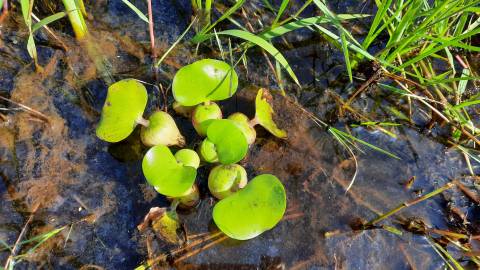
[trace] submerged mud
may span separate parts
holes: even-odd
[[[432,248],[430,240],[420,233],[406,230],[400,235],[382,228],[354,232],[351,227],[359,220],[370,220],[402,203],[419,197],[455,179],[470,187],[475,181],[464,177],[469,171],[463,155],[416,129],[405,125],[395,129],[396,138],[361,127],[351,129],[352,134],[397,155],[397,159],[367,148],[354,158],[329,132],[326,127],[316,125],[305,111],[305,107],[332,126],[342,128],[346,126],[341,116],[332,114],[335,102],[330,93],[341,89],[345,82],[340,75],[343,65],[340,54],[308,33],[292,34],[289,38],[299,46],[283,49],[306,87],[295,95],[286,96],[274,94],[275,121],[289,133],[286,140],[276,139],[261,128],[257,128],[258,138],[243,163],[250,179],[262,173],[274,173],[285,185],[288,203],[285,217],[275,228],[250,241],[236,241],[220,236],[210,216],[215,200],[208,194],[206,183],[208,167],[200,169],[198,179],[202,200],[195,209],[179,212],[187,242],[186,246],[171,245],[152,235],[140,233],[137,226],[152,207],[166,207],[170,203],[147,185],[141,171],[141,158],[146,148],[140,144],[138,132],[118,144],[109,144],[96,139],[94,131],[110,80],[132,77],[151,83],[155,81],[148,52],[148,36],[143,23],[119,1],[96,1],[90,5],[94,17],[90,22],[95,46],[76,43],[68,33],[57,33],[57,40],[41,32],[37,37],[42,72],[35,72],[25,50],[26,32],[16,11],[2,27],[0,43],[0,94],[14,102],[1,101],[0,136],[0,239],[13,245],[28,219],[32,215],[24,240],[60,227],[60,232],[41,245],[18,265],[18,269],[132,269],[153,258],[161,267],[184,269],[437,269],[445,263]],[[455,188],[420,204],[408,208],[383,223],[401,229],[406,220],[419,219],[429,228],[462,230],[479,234],[479,207]],[[240,111],[253,118],[256,85],[267,86],[274,82],[259,51],[253,51],[248,72],[242,68],[240,79],[241,88],[233,99],[219,103],[225,115]],[[160,1],[155,11],[158,52],[163,53],[190,21],[189,1]],[[194,54],[195,47],[181,45],[167,58],[157,76],[165,91],[176,69],[195,59],[219,56],[208,50]],[[174,116],[191,149],[199,142],[188,119]],[[148,113],[164,105],[160,88],[147,85],[149,93]],[[1,250],[0,263],[10,256],[8,250]],[[362,102],[375,103],[369,96],[362,96]],[[26,244],[20,252],[26,252],[35,244]],[[409,188],[405,183],[413,176],[415,180]],[[30,110],[20,109],[16,103],[28,106]],[[355,182],[350,190],[345,191],[354,178]],[[145,8],[139,0],[138,8]]]

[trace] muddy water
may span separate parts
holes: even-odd
[[[415,198],[468,173],[463,156],[439,143],[438,139],[406,125],[394,129],[397,138],[363,128],[351,129],[354,135],[393,153],[402,159],[397,159],[363,148],[365,152],[357,155],[358,164],[326,130],[315,125],[299,107],[304,107],[335,126],[344,127],[344,119],[332,114],[335,103],[328,91],[343,95],[349,84],[342,74],[342,59],[338,51],[308,32],[294,33],[288,37],[295,49],[279,43],[305,87],[301,92],[290,85],[292,96],[287,98],[276,95],[274,99],[278,124],[289,132],[288,140],[277,140],[259,128],[257,139],[244,163],[250,178],[262,173],[276,174],[286,186],[288,201],[287,214],[277,227],[257,238],[243,242],[214,237],[179,254],[173,254],[179,247],[169,245],[140,233],[136,228],[151,207],[168,205],[167,201],[146,184],[141,172],[141,156],[146,149],[139,143],[138,132],[119,144],[109,144],[98,140],[94,133],[109,80],[133,77],[149,82],[155,82],[150,68],[148,34],[144,23],[119,1],[96,1],[88,7],[92,12],[90,27],[95,45],[93,49],[73,41],[67,27],[54,38],[42,32],[37,35],[40,62],[45,71],[36,74],[25,50],[26,33],[18,12],[14,12],[1,28],[0,53],[0,94],[41,112],[48,120],[16,108],[12,103],[0,102],[4,117],[0,130],[0,239],[13,245],[32,211],[37,208],[25,239],[67,225],[62,232],[42,245],[18,265],[18,269],[132,269],[148,259],[167,254],[163,266],[182,269],[343,269],[437,269],[445,263],[434,251],[425,237],[404,231],[401,236],[381,229],[353,232],[350,225],[358,219],[369,220],[405,201]],[[478,216],[478,210],[455,191],[450,191],[407,209],[385,223],[401,228],[395,221],[399,219],[419,218],[430,227],[446,229],[456,224],[447,209],[451,202],[471,216]],[[239,69],[242,89],[234,99],[220,103],[225,115],[241,110],[252,117],[256,85],[276,87],[260,52],[252,51],[249,58],[249,70]],[[191,14],[188,1],[166,1],[154,1],[157,43],[160,55],[188,25]],[[202,168],[198,180],[202,194],[202,202],[197,208],[180,214],[189,237],[215,235],[216,229],[211,220],[211,212],[214,202],[205,190],[207,168]],[[167,89],[176,68],[195,59],[218,56],[211,50],[202,47],[198,55],[194,55],[195,46],[180,46],[164,64],[158,80]],[[188,120],[178,116],[176,120],[192,148],[198,141]],[[151,112],[163,103],[157,89],[148,85]],[[108,69],[103,73],[97,72],[95,61],[101,61]],[[413,176],[417,178],[410,190],[405,187],[405,182]],[[344,192],[356,171],[355,183],[349,193]],[[353,12],[351,5],[342,4],[335,7]],[[364,95],[361,100],[367,105],[376,102]],[[4,262],[10,253],[1,251],[0,262]],[[478,231],[479,224],[472,219],[470,227]],[[140,9],[145,10],[144,1],[134,1]],[[85,56],[92,50],[98,53],[93,59]],[[32,246],[26,245],[22,251],[26,252]]]

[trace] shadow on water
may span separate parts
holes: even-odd
[[[33,73],[25,48],[26,33],[19,14],[15,12],[1,29],[0,52],[0,94],[37,110],[48,117],[48,123],[6,103],[0,103],[7,111],[0,111],[6,118],[0,129],[0,239],[13,244],[35,204],[40,203],[26,238],[67,225],[67,229],[41,246],[17,267],[21,269],[88,269],[98,267],[109,269],[133,269],[151,256],[155,257],[176,249],[157,243],[152,251],[148,239],[135,228],[152,207],[169,205],[146,184],[141,171],[141,158],[146,149],[138,141],[138,131],[122,143],[108,144],[97,139],[94,131],[105,96],[106,86],[81,47],[65,34],[59,38],[71,49],[64,51],[42,33],[37,34],[40,62],[45,68],[44,74]],[[401,236],[382,229],[353,232],[350,225],[358,219],[369,220],[405,201],[413,199],[468,173],[463,156],[417,130],[406,126],[400,127],[396,139],[364,128],[353,128],[353,134],[399,156],[400,160],[369,150],[359,156],[355,183],[349,193],[344,192],[356,171],[354,159],[323,129],[316,126],[302,111],[294,100],[276,95],[274,101],[279,125],[288,131],[288,140],[277,140],[258,128],[258,139],[243,162],[250,178],[261,173],[273,173],[281,179],[287,190],[288,208],[284,219],[273,229],[250,241],[235,241],[219,237],[202,243],[203,248],[196,254],[197,247],[187,250],[192,256],[166,256],[165,261],[180,269],[359,269],[437,269],[444,264],[424,236],[405,232]],[[93,12],[92,33],[114,78],[133,77],[152,82],[149,62],[146,25],[119,1],[97,1],[90,7]],[[309,33],[301,32],[288,37],[298,45],[293,49],[283,48],[305,87],[296,97],[300,103],[322,117],[328,117],[334,102],[323,89],[340,89],[347,83],[340,75],[343,71],[343,60],[336,50]],[[447,209],[451,203],[478,216],[478,208],[472,208],[468,201],[458,199],[457,192],[453,190],[398,213],[397,219],[421,218],[429,227],[448,229],[453,224]],[[188,1],[165,1],[155,1],[156,33],[161,51],[165,50],[188,24],[191,12]],[[248,75],[243,76],[238,96],[221,103],[225,116],[239,110],[253,117],[255,88],[251,84],[268,85],[272,82],[262,57],[251,57]],[[180,213],[188,235],[215,235],[216,229],[210,220],[214,201],[207,193],[205,183],[207,169],[201,169],[198,181],[203,198],[196,210]],[[166,86],[177,68],[193,60],[193,48],[180,47],[165,64],[161,80]],[[193,149],[198,139],[187,118],[176,117],[176,121]],[[149,87],[149,112],[159,105],[159,97],[154,87]],[[405,182],[414,176],[416,180],[410,189],[405,188]],[[0,262],[5,261],[9,252],[1,251]],[[330,117],[333,125],[343,125],[336,117]],[[139,8],[145,9],[144,2],[136,1]],[[208,51],[198,57],[212,57]],[[386,222],[394,227],[396,218]]]

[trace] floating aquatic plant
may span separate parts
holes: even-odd
[[[223,100],[231,97],[236,92],[238,84],[238,77],[234,69],[228,64],[222,61],[211,59],[204,59],[183,67],[175,74],[172,87],[175,100],[180,104],[184,106],[193,106],[205,102]]]
[[[253,144],[256,138],[256,132],[253,125],[251,124],[249,119],[245,114],[237,112],[229,116],[228,119],[233,121],[242,131],[246,138],[249,145]]]
[[[219,165],[213,168],[210,172],[208,179],[208,185],[209,189],[213,196],[219,199],[225,198],[231,195],[236,192],[247,184],[247,173],[243,167],[237,164],[232,164],[228,165]]]
[[[275,226],[283,216],[286,206],[286,195],[282,184],[275,176],[266,174],[256,177],[247,185],[247,174],[244,168],[236,163],[243,159],[247,154],[249,145],[254,143],[256,136],[255,125],[260,124],[277,137],[286,138],[286,132],[280,129],[273,121],[273,110],[269,93],[264,89],[259,90],[256,99],[256,115],[251,121],[243,113],[235,113],[223,120],[220,107],[212,101],[226,99],[236,91],[238,78],[227,63],[208,59],[199,61],[181,69],[174,78],[175,112],[191,117],[193,126],[200,136],[206,136],[198,148],[198,153],[189,149],[182,149],[173,154],[168,146],[185,146],[185,141],[171,115],[163,111],[156,111],[146,120],[143,115],[147,102],[147,93],[145,87],[138,81],[131,79],[123,80],[113,84],[109,87],[100,122],[96,130],[98,138],[110,142],[117,142],[129,136],[138,124],[142,125],[140,136],[143,143],[148,146],[152,146],[145,155],[142,162],[142,169],[147,182],[154,187],[156,191],[172,200],[173,210],[159,216],[154,225],[163,238],[175,239],[174,231],[178,228],[179,221],[175,211],[177,205],[188,207],[196,206],[200,198],[199,190],[195,183],[200,159],[210,163],[220,163],[209,172],[208,186],[212,195],[221,200],[214,208],[213,217],[216,224],[229,237],[242,240],[250,239]]]
[[[168,147],[162,145],[158,145],[149,149],[143,159],[142,165],[142,169],[146,179],[149,184],[155,187],[156,190],[163,195],[176,198],[188,195],[192,190],[195,180],[197,174],[196,167],[188,166],[192,164],[191,160],[197,158],[191,157],[197,154],[193,151],[188,153],[189,158],[185,158],[183,152],[182,154],[180,160],[187,160],[188,165],[178,161],[175,155],[173,155]]]
[[[143,143],[148,146],[161,145],[170,146],[177,145],[181,147],[185,146],[185,138],[181,134],[173,118],[167,113],[163,111],[157,111],[152,114],[149,118],[145,125],[141,128],[141,138]]]
[[[138,123],[146,123],[142,116],[148,100],[147,92],[143,84],[133,79],[125,79],[110,85],[102,111],[101,118],[96,130],[96,135],[101,139],[108,142],[117,142],[122,140],[129,136],[133,131]]]
[[[222,118],[222,113],[220,107],[216,103],[212,102],[207,102],[203,104],[197,105],[192,114],[192,122],[193,126],[199,135],[204,137],[206,135],[208,127],[212,122],[213,120]]]
[[[285,212],[286,206],[286,195],[284,187],[277,177],[269,174],[264,174],[258,176],[253,179],[243,188],[232,195],[227,197],[216,204],[213,210],[213,219],[219,229],[229,237],[240,240],[247,240],[253,238],[274,227],[282,218]]]
[[[236,163],[245,157],[248,150],[248,146],[246,138],[242,131],[231,120],[223,119],[218,120],[213,120],[209,126],[207,132],[207,137],[200,147],[200,154],[205,161],[216,160],[223,164],[231,164]],[[214,157],[216,152],[216,158]]]
[[[287,138],[287,132],[279,128],[273,120],[273,116],[274,112],[273,107],[271,104],[271,99],[272,99],[271,95],[268,90],[261,88],[258,92],[256,98],[255,104],[256,108],[255,121],[269,131],[270,133],[279,138]]]

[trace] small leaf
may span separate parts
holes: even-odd
[[[117,142],[122,140],[129,136],[137,125],[137,122],[142,116],[146,106],[148,98],[146,88],[139,82],[133,79],[126,79],[113,84],[109,87],[106,100],[102,110],[102,115],[98,126],[96,130],[96,135],[101,139],[108,142]]]
[[[58,13],[51,15],[41,20],[33,25],[32,29],[32,33],[36,32],[39,29],[49,24],[66,16],[67,14],[64,12],[58,12]]]
[[[186,166],[178,162],[175,157],[171,152],[168,147],[162,145],[158,145],[151,148],[147,151],[142,163],[142,169],[148,183],[155,187],[158,192],[166,196],[175,197],[180,197],[186,194],[190,190],[194,183],[197,172],[194,167]]]
[[[27,50],[31,58],[34,59],[35,62],[37,62],[37,53],[35,44],[34,39],[32,34],[30,34],[27,43]]]
[[[237,125],[230,120],[224,119],[218,120],[213,120],[209,126],[207,132],[207,136],[208,140],[214,144],[217,152],[218,158],[220,163],[225,164],[231,164],[236,163],[245,157],[247,153],[248,149],[247,139],[241,130]]]
[[[123,3],[127,5],[130,9],[136,13],[139,18],[148,24],[149,22],[148,18],[147,18],[143,12],[142,12],[134,5],[129,1],[127,0],[122,0]]]
[[[172,87],[175,100],[183,106],[193,106],[201,103],[207,101],[223,100],[229,98],[236,92],[238,85],[238,77],[234,69],[228,64],[222,61],[211,59],[204,59],[183,67],[175,74]]]
[[[213,218],[218,228],[228,236],[235,239],[242,240],[247,240],[253,238],[274,227],[282,218],[285,212],[286,206],[286,194],[282,183],[275,176],[268,174],[264,174],[256,177],[252,180],[242,189],[217,203],[213,210]]]
[[[256,98],[256,115],[255,117],[258,123],[266,129],[275,136],[279,138],[287,138],[287,132],[281,129],[279,129],[273,120],[273,115],[274,111],[270,103],[269,104],[269,99],[271,99],[271,96],[268,90],[261,88],[258,92]]]

